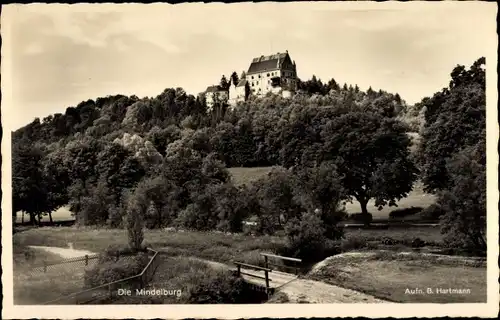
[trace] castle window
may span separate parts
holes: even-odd
[[[252,86],[254,86],[254,82],[252,82]]]
[[[271,75],[268,73],[267,76],[268,77]]]
[[[251,79],[254,79],[254,76],[251,76]]]

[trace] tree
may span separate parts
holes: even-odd
[[[229,83],[224,74],[221,78],[220,85],[221,89],[226,90],[228,90],[230,86],[230,81]]]
[[[340,180],[348,199],[356,199],[360,204],[363,216],[368,218],[367,204],[370,199],[374,198],[377,206],[381,209],[384,205],[395,206],[397,200],[407,196],[412,189],[412,185],[417,178],[418,170],[410,158],[409,147],[411,142],[406,133],[406,127],[397,120],[385,118],[380,115],[371,113],[351,112],[330,120],[324,125],[321,135],[324,143],[319,151],[319,162],[331,160],[341,176]]]
[[[295,174],[297,178],[298,186],[296,191],[296,195],[300,200],[304,208],[309,212],[318,212],[324,227],[324,236],[329,239],[334,240],[340,239],[343,233],[338,224],[346,218],[346,214],[341,205],[341,201],[345,199],[345,194],[341,179],[337,171],[337,167],[330,161],[326,161],[315,167],[300,167],[295,170]]]
[[[464,66],[458,66],[452,71],[451,76],[450,86],[437,93],[431,98],[422,99],[423,108],[425,108],[425,123],[421,134],[422,138],[419,156],[426,191],[431,192],[448,189],[450,180],[447,170],[446,161],[461,149],[475,145],[482,139],[486,125],[485,71],[483,69],[485,62],[485,58],[480,58],[471,66],[470,70],[466,70]]]
[[[289,220],[300,215],[304,211],[297,196],[297,184],[296,177],[289,170],[282,168],[275,168],[265,177],[261,178],[252,184],[262,209],[259,213],[259,228],[262,233],[273,233],[278,227],[282,227]]]
[[[438,202],[445,212],[442,218],[442,231],[445,235],[445,241],[449,246],[464,248],[485,253],[487,248],[486,233],[486,167],[485,144],[486,131],[483,138],[476,146],[464,148],[447,161],[447,171],[450,178],[450,188],[439,193]]]
[[[131,249],[136,250],[141,249],[144,238],[144,218],[146,215],[149,205],[149,201],[144,193],[139,190],[137,190],[127,198],[127,220],[128,242]]]
[[[178,208],[177,198],[180,190],[172,181],[167,179],[163,176],[151,178],[142,181],[137,188],[138,192],[143,192],[154,208],[154,214],[152,226],[155,227],[160,228],[171,223],[174,219],[176,215],[176,211]]]
[[[238,85],[239,82],[239,78],[237,73],[235,72],[233,72],[231,76],[231,81],[234,85],[234,86]]]
[[[327,239],[325,236],[325,228],[320,215],[317,211],[307,211],[302,214],[300,218],[294,218],[288,222],[285,229],[288,242],[287,248],[289,252],[288,255],[300,258],[307,262],[322,260],[324,257],[327,245]]]
[[[44,152],[39,147],[31,145],[26,145],[24,140],[13,144],[12,160],[13,202],[13,212],[23,211],[29,214],[31,224],[36,224],[37,217],[40,224],[42,214],[50,212],[54,209],[49,199],[49,190],[43,168],[44,156]]]

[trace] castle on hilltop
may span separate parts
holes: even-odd
[[[239,83],[231,85],[228,90],[219,86],[209,86],[205,92],[207,107],[212,108],[216,102],[225,102],[234,107],[238,102],[245,101],[249,94],[260,96],[264,96],[269,92],[280,94],[284,97],[289,97],[297,90],[298,80],[295,62],[290,58],[288,51],[284,53],[279,53],[267,56],[261,56],[253,59],[243,79],[240,79]]]

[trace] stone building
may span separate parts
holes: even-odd
[[[290,56],[287,51],[284,53],[278,53],[274,55],[257,57],[253,59],[246,75],[246,79],[249,83],[251,92],[256,95],[264,95],[269,92],[278,93],[282,91],[287,91],[294,92],[297,88],[297,75],[295,62],[291,60]]]
[[[234,106],[239,102],[241,102],[245,101],[247,96],[246,91],[246,86],[248,85],[248,81],[245,79],[243,79],[239,81],[237,85],[232,84],[230,88],[229,95],[229,105]]]
[[[251,94],[258,96],[263,96],[269,92],[280,94],[284,97],[289,97],[297,90],[298,80],[295,62],[290,58],[288,51],[284,53],[278,53],[273,55],[257,57],[253,59],[246,74],[245,79],[243,79],[236,85],[231,85],[229,96],[229,104],[233,106],[246,99],[245,88],[247,83]]]

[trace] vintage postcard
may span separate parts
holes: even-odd
[[[370,2],[331,2],[144,4],[14,4],[1,7],[2,166],[2,250],[3,318],[206,318],[371,317],[496,316],[499,310],[498,259],[498,162],[496,2]]]

